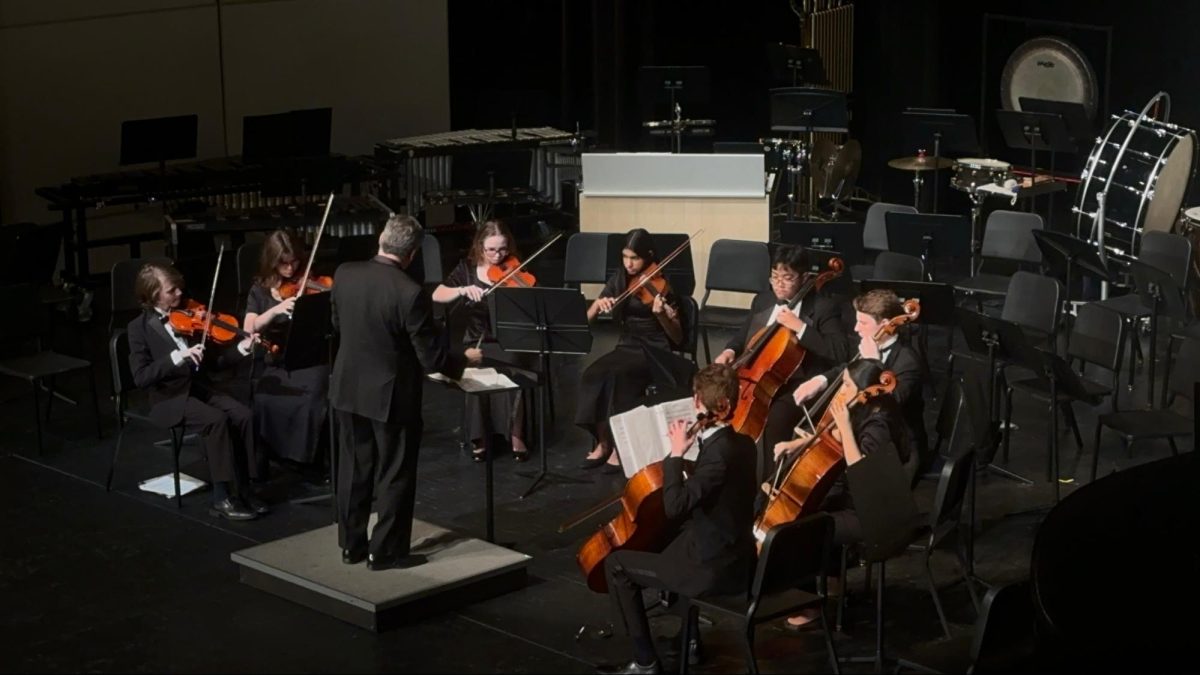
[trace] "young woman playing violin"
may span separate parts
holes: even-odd
[[[769,279],[771,287],[754,298],[749,314],[744,324],[713,362],[732,363],[745,351],[751,336],[764,327],[777,323],[795,332],[799,343],[807,351],[804,359],[792,377],[779,388],[771,404],[763,430],[764,448],[769,449],[791,437],[793,429],[804,413],[793,401],[791,395],[799,383],[847,359],[841,305],[827,294],[813,290],[801,299],[798,306],[790,309],[787,304],[801,289],[809,269],[803,249],[797,246],[778,246],[773,253]]]
[[[886,370],[882,361],[875,358],[861,358],[847,365],[841,376],[840,389],[828,405],[835,425],[833,436],[841,441],[847,466],[852,466],[873,453],[893,453],[900,459],[903,475],[896,477],[895,488],[907,494],[910,478],[915,468],[916,458],[910,447],[908,433],[892,394],[882,393],[852,407],[848,405],[864,389],[879,382],[881,374]],[[862,528],[855,510],[849,482],[844,473],[832,487],[819,508],[831,515],[834,521],[834,547],[862,541]],[[777,444],[774,448],[776,460],[785,455],[791,455],[810,442],[810,433],[798,427],[795,439]],[[785,620],[785,627],[796,631],[810,624],[818,615],[816,609]],[[830,582],[835,584],[838,565],[831,563],[828,567],[832,572]]]
[[[268,512],[268,505],[251,492],[247,478],[258,478],[261,465],[253,433],[250,410],[239,401],[217,390],[208,376],[209,370],[227,367],[249,353],[259,336],[253,333],[234,346],[212,349],[201,343],[189,342],[173,325],[171,314],[178,311],[182,303],[184,278],[174,267],[148,264],[141,268],[135,282],[135,292],[144,312],[128,323],[129,365],[136,386],[149,390],[150,416],[158,424],[169,427],[182,424],[186,432],[198,432],[203,437],[213,490],[212,515],[234,520],[250,520]]]
[[[654,384],[654,373],[660,369],[651,367],[651,357],[669,372],[686,373],[688,379],[694,371],[694,364],[670,351],[673,344],[679,344],[683,337],[679,311],[671,291],[663,278],[653,291],[646,290],[629,296],[618,304],[616,300],[658,259],[650,234],[646,230],[639,228],[630,231],[625,237],[622,248],[622,266],[608,281],[586,313],[590,322],[601,313],[611,313],[620,329],[620,337],[615,348],[589,365],[582,374],[575,423],[592,433],[595,439],[594,449],[581,464],[581,468],[595,468],[607,463],[613,467],[619,466],[608,423],[610,417],[635,407],[649,385]]]
[[[464,333],[463,342],[483,351],[484,359],[494,365],[501,365],[509,370],[517,369],[536,379],[537,361],[534,354],[504,352],[492,333],[488,306],[483,297],[485,292],[506,275],[509,270],[519,264],[519,253],[509,228],[501,221],[489,220],[478,228],[468,254],[433,292],[432,297],[435,302],[446,304],[462,299],[469,301],[465,308],[467,324]],[[528,457],[523,421],[523,403],[519,392],[488,395],[489,416],[485,419],[478,396],[466,396],[466,422],[473,445],[472,456],[476,462],[484,462],[484,435],[495,433],[509,435],[514,460],[525,461]],[[533,285],[536,281],[526,270],[508,279],[513,284]]]
[[[679,534],[658,553],[622,549],[609,554],[604,563],[609,593],[634,644],[634,661],[611,672],[656,673],[660,671],[642,598],[643,587],[700,597],[709,593],[744,593],[753,572],[755,549],[752,531],[755,493],[755,442],[747,436],[734,432],[726,422],[738,395],[738,375],[731,367],[712,363],[694,375],[693,400],[699,422],[677,421],[670,426],[671,451],[663,463],[662,501],[666,519],[681,523]],[[683,457],[694,443],[701,444],[695,465],[685,479]],[[682,658],[699,657],[699,633],[694,623],[692,633],[696,639]]]
[[[326,455],[321,449],[326,439],[322,432],[327,416],[326,406],[329,378],[329,365],[318,365],[290,371],[283,368],[280,354],[266,354],[256,366],[257,377],[253,397],[254,419],[259,441],[277,458],[297,465],[313,479],[324,478],[321,465]],[[260,256],[258,272],[248,294],[243,325],[246,330],[259,332],[282,349],[287,339],[290,320],[297,300],[298,283],[303,273],[308,253],[295,233],[277,229],[266,238]],[[332,280],[325,278],[310,278],[308,293],[315,292],[314,284],[331,285]]]
[[[900,407],[909,433],[910,446],[918,452],[918,465],[923,466],[928,462],[927,439],[924,418],[923,382],[927,369],[921,354],[904,340],[893,330],[883,330],[888,323],[905,314],[905,310],[896,293],[887,289],[875,289],[856,297],[852,302],[856,318],[853,335],[846,347],[850,354],[858,354],[865,358],[876,358],[882,361],[885,368],[896,376],[896,386],[891,396]],[[840,375],[840,365],[801,383],[793,396],[797,405],[802,405],[823,390]]]

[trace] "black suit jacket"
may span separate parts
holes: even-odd
[[[430,296],[398,264],[379,256],[367,261],[343,263],[336,271],[331,300],[334,329],[340,336],[339,348],[331,375],[330,400],[334,408],[386,423],[403,424],[420,420],[423,383],[425,372],[438,372],[456,379],[461,377],[466,359],[450,352],[447,335],[439,331],[432,317]]]
[[[671,549],[686,551],[689,562],[717,569],[727,569],[752,560],[755,554],[753,534],[754,508],[757,486],[755,474],[757,446],[752,439],[725,426],[704,441],[693,472],[685,481],[683,474],[684,462],[680,457],[664,459],[663,497],[665,513],[669,519],[687,518],[680,536],[685,542],[672,542]]]
[[[846,351],[845,333],[842,320],[842,312],[838,302],[827,296],[817,294],[804,298],[797,315],[809,325],[799,342],[808,351],[803,363],[794,379],[806,373],[820,372],[833,364],[846,361],[849,355]],[[754,333],[763,328],[778,302],[772,290],[760,292],[753,300],[748,318],[726,346],[741,357]]]
[[[925,366],[918,352],[903,339],[898,339],[892,346],[883,362],[886,369],[892,371],[896,378],[896,386],[892,394],[902,413],[906,424],[912,433],[910,437],[914,444],[914,449],[924,453],[927,440],[924,418],[923,382]],[[831,386],[836,386],[844,366],[836,366],[823,373]],[[859,339],[855,333],[847,342],[848,349],[852,355],[857,352]]]
[[[164,426],[172,426],[182,422],[185,403],[195,386],[209,386],[207,371],[211,368],[222,369],[243,358],[235,345],[217,349],[206,349],[203,365],[198,371],[193,370],[190,359],[177,366],[170,356],[178,348],[156,311],[147,309],[128,323],[127,328],[130,349],[129,364],[135,386],[148,390],[151,407],[149,414],[153,421]]]

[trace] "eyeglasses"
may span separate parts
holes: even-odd
[[[770,276],[770,283],[794,283],[799,277],[793,274],[787,275],[780,275],[772,273]]]
[[[488,247],[483,248],[483,252],[490,254],[496,254],[507,253],[509,249],[506,245],[505,247],[492,248]]]

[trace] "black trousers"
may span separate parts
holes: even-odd
[[[366,549],[376,557],[404,556],[409,554],[416,492],[417,465],[422,423],[395,424],[380,422],[347,411],[337,411],[339,434],[339,460],[337,470],[337,505],[340,546],[344,549]],[[374,498],[378,519],[368,542],[368,522]]]
[[[650,640],[651,635],[642,594],[643,588],[677,593],[692,598],[701,597],[710,591],[727,592],[745,588],[745,580],[739,570],[719,569],[714,566],[704,566],[693,564],[681,555],[680,547],[672,545],[663,554],[622,550],[611,553],[605,561],[605,571],[609,596],[613,601],[615,613],[622,619],[628,635],[636,641],[640,638]]]
[[[262,466],[262,459],[259,455],[255,444],[251,410],[233,397],[224,394],[197,389],[185,402],[183,417],[186,432],[200,434],[203,438],[212,481],[242,483],[247,473],[251,479],[259,477]]]

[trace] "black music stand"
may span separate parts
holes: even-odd
[[[710,101],[710,74],[707,66],[642,66],[639,71],[639,95],[643,119],[680,120],[684,106],[694,106],[703,112]],[[693,131],[677,127],[671,129],[674,152],[682,152],[682,136]],[[700,134],[710,131],[709,127],[704,127]]]
[[[1066,233],[1043,230],[1033,230],[1033,237],[1051,273],[1064,279],[1069,301],[1072,287],[1071,283],[1076,267],[1084,275],[1092,276],[1108,282],[1116,280],[1114,273],[1100,256],[1096,245]]]
[[[906,149],[911,149],[913,155],[930,147],[933,147],[933,166],[936,166],[943,152],[962,155],[978,152],[979,146],[974,119],[968,115],[941,111],[934,112],[927,109],[908,109],[901,114],[901,137]],[[934,179],[933,213],[938,213],[938,180]]]
[[[810,272],[821,273],[829,270],[829,262],[833,257],[842,258],[840,251],[815,248],[805,248],[803,252],[803,260]],[[832,297],[851,297],[854,293],[854,281],[850,266],[846,264],[841,275],[831,281],[822,288],[818,293]]]
[[[283,368],[288,372],[320,365],[327,365],[332,362],[331,309],[331,293],[312,293],[297,298],[289,325],[285,346],[280,360]],[[307,504],[333,498],[336,487],[336,468],[335,421],[332,406],[327,402],[327,412],[330,492],[291,500],[291,504]],[[332,501],[335,522],[336,520],[336,500]]]
[[[961,215],[942,215],[934,213],[910,213],[890,212],[885,214],[885,225],[887,232],[889,250],[917,257],[923,261],[927,277],[933,281],[933,268],[936,261],[952,263],[969,259],[971,250],[970,227],[966,217]]]
[[[863,237],[864,224],[853,222],[836,222],[793,220],[788,220],[783,222],[779,230],[779,241],[784,244],[801,246],[806,250],[815,249],[827,251],[837,251],[847,265],[860,264],[864,258]]]
[[[958,321],[969,349],[982,359],[986,359],[988,370],[985,403],[991,429],[997,429],[1000,425],[995,408],[995,396],[997,361],[1008,362],[1013,358],[1007,350],[1011,346],[1023,351],[1022,342],[1013,343],[1013,330],[1024,339],[1019,325],[961,307],[956,310]],[[994,464],[993,460],[999,444],[998,439],[977,456],[976,466],[1022,484],[1032,485],[1033,481]],[[1005,429],[1003,433],[1007,434],[1012,430]]]
[[[1047,151],[1050,155],[1050,171],[1052,179],[1055,171],[1055,157],[1057,153],[1074,152],[1077,147],[1068,130],[1065,119],[1057,113],[1048,113],[997,109],[996,114],[998,123],[1006,143],[1012,149],[1026,149],[1030,151],[1030,168],[1036,178],[1037,169],[1036,160],[1038,151]],[[1052,191],[1049,195],[1049,207],[1046,229],[1052,229],[1054,196]]]
[[[1090,147],[1093,141],[1093,126],[1088,116],[1087,110],[1081,103],[1069,101],[1061,101],[1024,97],[1020,96],[1018,100],[1021,110],[1029,112],[1055,114],[1061,116],[1064,120],[1072,147],[1068,152],[1073,154],[1085,147]]]
[[[161,166],[168,160],[195,158],[197,143],[198,115],[190,115],[122,121],[121,127],[119,165],[141,164],[155,162]]]
[[[574,289],[538,287],[534,288],[496,288],[487,299],[492,331],[504,351],[538,353],[540,367],[538,413],[538,441],[542,467],[520,498],[526,498],[548,474],[544,415],[547,404],[547,377],[550,370],[549,358],[551,354],[585,355],[591,351],[592,337],[587,319],[587,305],[581,293]],[[562,476],[558,477],[568,482],[581,482],[573,478]]]
[[[845,93],[831,89],[800,87],[785,87],[770,89],[770,118],[772,131],[803,132],[809,154],[815,146],[815,132],[848,133],[849,115]],[[794,195],[801,194],[801,187],[805,179],[812,179],[807,160],[801,163],[801,171],[795,173]],[[809,180],[809,189],[804,197],[806,217],[811,218],[815,200]],[[798,208],[799,200],[792,199],[792,218],[799,217]]]
[[[767,61],[771,84],[782,86],[822,86],[828,84],[819,50],[781,43],[768,43],[767,48]]]
[[[860,291],[864,293],[877,289],[885,289],[894,291],[902,302],[909,299],[917,299],[920,305],[920,313],[917,325],[921,332],[921,348],[924,356],[928,354],[928,326],[945,326],[950,328],[948,350],[953,352],[954,344],[954,327],[958,325],[954,288],[951,284],[935,282],[920,282],[865,279],[860,282]]]

